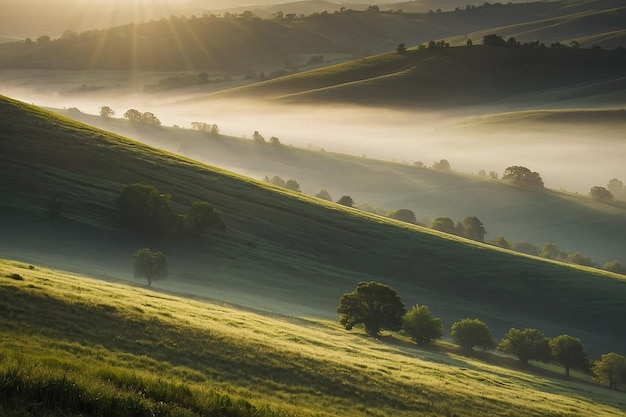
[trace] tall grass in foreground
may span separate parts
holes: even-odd
[[[268,408],[257,408],[247,401],[212,391],[207,391],[179,382],[134,370],[119,369],[105,366],[93,369],[69,371],[53,368],[34,362],[25,356],[4,355],[0,359],[0,415],[7,417],[18,416],[58,416],[77,415],[129,417],[182,416],[180,417],[209,415],[213,416],[252,417],[287,416],[285,412],[275,412]],[[80,362],[75,365],[80,368]]]

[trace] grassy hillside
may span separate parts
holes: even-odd
[[[446,343],[438,343],[434,348],[420,349],[400,336],[385,335],[376,341],[357,331],[348,332],[331,322],[264,315],[226,305],[118,284],[12,261],[0,260],[0,335],[4,344],[0,359],[0,413],[6,417],[89,415],[142,416],[185,416],[216,415],[241,416],[419,416],[462,416],[559,416],[592,415],[600,417],[626,415],[623,394],[595,385],[588,376],[573,373],[572,380],[563,380],[560,368],[534,365],[521,370],[509,358],[488,356],[479,352],[467,357]]]
[[[411,51],[405,55],[390,53],[301,73],[216,94],[220,96],[250,96],[279,99],[293,103],[347,103],[394,107],[416,106],[422,109],[447,109],[479,104],[486,105],[506,99],[512,101],[518,96],[524,96],[548,90],[567,90],[573,87],[587,86],[587,91],[579,91],[579,98],[597,96],[598,90],[592,86],[599,81],[612,84],[612,89],[625,90],[622,75],[626,68],[626,55],[620,51],[602,51],[583,49],[569,49],[472,46],[474,47],[439,48]],[[550,103],[545,98],[532,104],[546,106]]]
[[[625,313],[626,281],[619,276],[538,260],[440,234],[288,192],[170,154],[164,153],[103,131],[99,131],[4,97],[1,102],[0,167],[2,173],[0,188],[2,240],[0,250],[4,256],[104,276],[126,279],[130,276],[130,258],[141,247],[163,250],[171,258],[171,280],[163,285],[196,294],[207,294],[264,309],[334,318],[338,298],[362,280],[379,280],[394,287],[409,304],[428,304],[448,325],[464,316],[477,316],[489,322],[498,336],[513,325],[538,327],[547,334],[571,333],[583,339],[594,354],[622,348],[625,335],[615,331]],[[177,209],[183,214],[192,201],[207,200],[223,213],[227,231],[212,233],[202,242],[151,239],[118,229],[113,202],[122,186],[138,182],[154,185],[160,192],[172,194]],[[49,219],[49,202],[57,195],[65,202],[59,219]]]
[[[448,216],[457,221],[474,214],[486,225],[488,241],[503,236],[512,241],[527,241],[541,248],[546,243],[554,243],[567,252],[579,251],[601,264],[616,259],[626,262],[626,243],[622,237],[626,232],[626,206],[619,203],[602,203],[591,201],[588,197],[549,191],[534,192],[482,177],[415,167],[411,163],[397,163],[288,146],[277,147],[259,145],[250,140],[223,136],[210,136],[186,129],[164,128],[146,130],[119,119],[103,119],[99,116],[71,113],[79,120],[209,164],[222,167],[258,179],[277,175],[284,179],[296,179],[305,194],[314,195],[322,188],[328,190],[335,201],[343,195],[351,195],[358,205],[365,204],[390,210],[405,208],[412,209],[418,218]],[[433,135],[462,134],[467,142],[477,141],[477,147],[500,142],[510,133],[536,129],[535,139],[523,139],[524,147],[546,149],[548,134],[555,137],[549,141],[557,150],[574,141],[572,135],[564,138],[562,132],[576,125],[576,131],[590,130],[607,139],[606,129],[618,131],[626,127],[625,113],[621,111],[528,111],[473,118],[442,128]],[[619,150],[616,142],[595,140],[595,146]],[[511,146],[520,146],[516,140],[508,140]],[[509,165],[517,164],[516,159],[510,158]],[[450,159],[454,169],[457,161]],[[473,137],[482,136],[481,142]],[[409,157],[424,158],[416,154]],[[554,188],[548,181],[547,187]]]
[[[505,28],[504,33],[516,34],[522,42],[538,40],[537,35],[548,36],[538,39],[548,43],[576,39],[585,47],[599,43],[611,49],[622,44],[624,34],[616,34],[624,8],[613,0],[596,0],[592,2],[568,1],[498,5],[438,13],[409,13],[397,12],[403,7],[390,7],[395,12],[372,12],[347,9],[340,13],[315,13],[305,17],[299,14],[282,18],[260,19],[249,13],[234,14],[227,18],[175,16],[157,21],[78,33],[67,32],[63,38],[0,45],[0,61],[3,68],[69,69],[76,70],[94,69],[226,71],[257,72],[297,65],[294,61],[285,66],[285,60],[292,60],[294,54],[322,54],[343,53],[360,57],[393,50],[400,41],[412,46],[438,39],[454,39],[453,44],[464,43],[469,33],[481,37],[482,33]],[[532,26],[513,28],[519,24]],[[407,11],[416,9],[409,4]]]

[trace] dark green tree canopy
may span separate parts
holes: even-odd
[[[525,167],[521,166],[513,166],[506,168],[502,177],[503,180],[511,182],[514,184],[524,186],[531,187],[544,188],[544,183],[540,176],[537,172],[533,172],[529,169]]]
[[[609,201],[613,200],[614,197],[612,193],[604,187],[598,186],[593,186],[590,190],[589,195],[593,200],[598,201]]]
[[[337,202],[337,203],[345,206],[352,207],[354,206],[354,201],[351,196],[345,195],[343,195]]]
[[[545,336],[538,330],[529,328],[521,330],[512,327],[498,345],[498,349],[504,352],[516,355],[521,363],[525,364],[530,360],[534,360],[549,361],[551,357],[551,353],[549,345],[549,338]]]
[[[443,324],[441,319],[432,317],[429,307],[424,305],[420,306],[416,304],[403,318],[403,330],[419,345],[427,344],[436,339],[441,339],[443,332]]]
[[[143,184],[137,183],[128,186],[124,186],[116,199],[116,203],[121,224],[124,226],[148,233],[157,234],[168,232],[173,228],[176,222],[176,218],[170,194],[159,194],[155,187]]]
[[[590,364],[587,350],[579,339],[566,335],[561,335],[550,340],[549,344],[553,358],[559,363],[564,365],[567,377],[569,377],[571,368],[577,369],[586,372],[590,369]]]
[[[402,318],[406,313],[406,307],[397,294],[391,287],[377,282],[372,281],[370,282],[360,282],[354,291],[345,294],[341,297],[337,311],[340,315],[340,322],[347,330],[351,330],[354,326],[360,324],[364,325],[366,332],[372,336],[377,336],[382,329],[391,330],[399,330],[402,326]]]
[[[388,216],[391,218],[402,221],[410,223],[416,223],[417,221],[416,217],[413,211],[408,209],[401,209],[394,211],[390,212]]]
[[[486,241],[485,240],[485,236],[487,233],[483,224],[476,216],[469,216],[464,218],[463,222],[464,230],[464,236],[470,239],[482,242]]]
[[[451,234],[455,234],[455,226],[454,222],[451,218],[447,217],[436,217],[433,221],[431,228],[439,231]]]
[[[485,349],[491,349],[497,346],[490,330],[484,322],[478,319],[471,319],[467,318],[453,324],[451,328],[450,335],[456,343],[460,345],[465,351],[472,351],[475,346],[479,346]]]
[[[162,252],[153,252],[149,249],[145,248],[146,249],[141,249],[136,252],[133,258],[134,270],[134,274],[136,278],[146,278],[148,281],[148,286],[151,287],[153,281],[166,278],[168,274],[168,261]]]
[[[194,202],[191,206],[188,213],[184,218],[183,222],[186,233],[192,236],[197,237],[203,234],[205,231],[214,226],[223,226],[223,221],[221,212],[215,210],[213,206],[206,202]]]
[[[593,367],[593,372],[598,382],[605,384],[611,389],[617,389],[619,386],[626,385],[626,359],[624,356],[611,352],[612,353],[603,354],[600,360],[595,363]]]

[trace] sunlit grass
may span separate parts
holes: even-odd
[[[74,388],[62,392],[67,396],[82,392],[98,394],[105,398],[121,396],[139,407],[164,403],[196,416],[209,400],[229,397],[231,402],[294,415],[437,415],[619,415],[624,404],[621,395],[590,383],[588,378],[580,375],[573,381],[537,375],[510,368],[506,360],[502,366],[462,355],[442,342],[439,349],[420,350],[403,337],[386,335],[377,341],[358,331],[347,332],[333,322],[262,315],[254,312],[96,280],[3,260],[0,264],[0,331],[4,342],[0,365],[0,375],[4,378],[19,378],[43,381],[28,388],[33,391],[51,381]],[[74,397],[64,400],[49,390],[47,394],[60,405],[77,401]],[[23,280],[11,279],[17,273]]]

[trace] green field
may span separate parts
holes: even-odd
[[[161,284],[170,291],[203,295],[269,311],[300,316],[334,318],[338,298],[362,280],[377,280],[393,286],[408,304],[427,304],[448,325],[463,317],[476,316],[488,322],[498,338],[511,327],[536,327],[552,337],[565,332],[583,339],[593,356],[623,348],[624,336],[615,330],[625,313],[626,282],[622,276],[528,257],[308,197],[169,154],[8,99],[3,99],[0,159],[3,174],[0,186],[3,237],[0,248],[5,257],[103,277],[131,281],[131,254],[143,247],[164,251],[171,260],[171,278]],[[161,192],[172,194],[176,209],[182,214],[193,201],[208,201],[224,214],[226,231],[213,231],[200,241],[147,237],[120,229],[115,216],[114,199],[124,185],[138,182],[153,185]],[[49,219],[50,201],[59,196],[64,204],[59,218]]]
[[[83,415],[150,416],[189,416],[212,415],[245,416],[387,416],[453,416],[614,416],[626,414],[623,394],[595,385],[587,376],[575,374],[570,381],[562,379],[559,369],[536,365],[520,370],[511,359],[479,353],[467,357],[443,341],[428,349],[420,349],[400,335],[385,334],[379,339],[368,338],[360,331],[347,332],[334,322],[263,314],[197,298],[186,298],[13,261],[1,260],[0,265],[0,335],[4,343],[0,359],[0,414],[7,416],[78,416]]]

